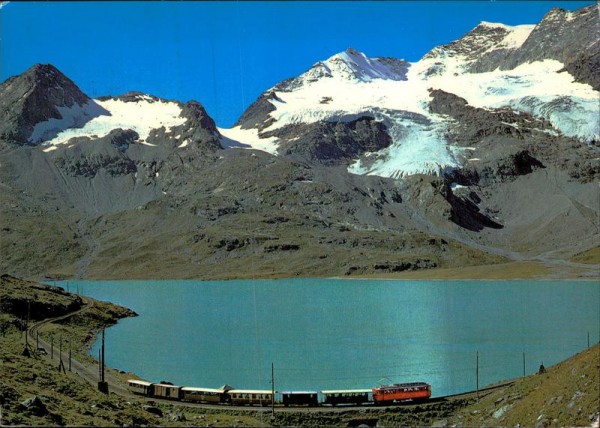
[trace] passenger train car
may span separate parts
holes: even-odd
[[[369,396],[372,391],[368,389],[362,389],[358,390],[333,390],[321,391],[324,398],[322,404],[334,406],[346,404],[360,405],[371,402]]]
[[[178,386],[166,382],[154,383],[133,379],[128,381],[128,388],[131,393],[148,397],[211,404],[224,404],[240,406],[248,405],[261,406],[270,406],[275,403],[285,406],[315,406],[326,405],[330,406],[347,405],[361,406],[370,404],[381,405],[389,405],[406,401],[422,401],[431,398],[431,386],[424,382],[419,382],[385,385],[368,389],[341,390],[307,391],[291,391],[279,392],[281,399],[275,399],[272,390],[248,390],[236,389],[227,385],[218,389]]]
[[[431,388],[429,384],[422,382],[414,382],[412,383],[406,383],[389,385],[378,387],[372,389],[374,403],[380,405],[384,405],[407,400],[419,401],[429,399],[431,396]]]

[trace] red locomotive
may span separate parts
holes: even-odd
[[[391,404],[395,401],[400,401],[411,400],[416,401],[429,399],[431,395],[431,386],[424,382],[415,382],[411,383],[406,383],[380,386],[372,388],[373,398],[373,402],[380,405]]]

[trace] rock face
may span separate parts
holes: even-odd
[[[74,83],[53,66],[49,64],[38,64],[33,66],[21,75],[10,78],[0,86],[0,139],[12,143],[21,145],[38,143],[30,140],[34,127],[37,123],[53,119],[63,119],[58,109],[62,107],[70,108],[85,105],[91,100]]]
[[[23,410],[32,415],[41,417],[49,414],[48,410],[44,404],[38,396],[33,396],[28,399],[22,402],[20,406]]]
[[[459,40],[435,49],[428,56],[433,57],[439,56],[440,51],[452,56],[462,55],[468,58],[469,70],[476,73],[489,72],[497,69],[506,70],[513,69],[523,64],[551,59],[559,61],[565,65],[564,69],[574,76],[576,81],[589,84],[598,91],[598,73],[594,73],[598,66],[598,53],[600,49],[600,29],[597,5],[591,5],[573,12],[558,8],[551,9],[539,23],[524,35],[522,44],[514,44],[514,37],[507,39],[510,34],[510,28],[500,24],[482,23]],[[524,27],[521,31],[528,30]]]
[[[347,163],[365,153],[377,151],[387,147],[391,144],[391,139],[384,124],[375,120],[371,117],[362,117],[348,122],[321,122],[305,125],[289,125],[270,133],[265,133],[264,137],[275,136],[285,141],[279,147],[279,153],[284,156],[330,165],[342,163]]]
[[[592,7],[575,12],[551,10],[538,26],[510,26],[483,22],[457,41],[433,49],[417,64],[390,58],[370,58],[352,48],[315,64],[304,73],[273,86],[245,111],[232,130],[220,129],[199,102],[182,103],[136,92],[91,100],[53,66],[37,66],[0,84],[0,238],[0,270],[19,275],[51,275],[93,278],[209,278],[314,275],[355,275],[491,263],[509,259],[544,258],[559,251],[568,256],[598,245],[598,195],[595,183],[600,176],[597,113],[598,16]]]

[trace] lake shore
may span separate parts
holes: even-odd
[[[548,369],[546,373],[518,379],[476,399],[475,395],[462,396],[443,403],[417,406],[401,406],[390,410],[373,408],[323,411],[301,408],[285,412],[277,411],[275,420],[271,419],[269,411],[252,408],[242,410],[205,408],[161,402],[150,403],[141,398],[111,393],[107,396],[98,392],[95,385],[75,370],[62,373],[56,369],[58,349],[54,349],[54,359],[35,352],[30,357],[22,356],[24,338],[19,328],[24,320],[23,305],[16,311],[5,306],[5,295],[20,296],[22,301],[42,302],[45,308],[65,306],[78,298],[72,293],[53,291],[54,287],[40,286],[15,279],[9,287],[3,276],[2,289],[2,334],[0,338],[0,378],[4,379],[0,387],[0,398],[3,408],[3,423],[13,425],[48,426],[93,424],[97,426],[150,425],[184,426],[191,425],[236,426],[347,426],[350,421],[378,420],[378,424],[387,426],[446,425],[472,426],[515,425],[535,426],[542,419],[549,425],[589,425],[598,419],[597,405],[600,346],[596,345]],[[94,301],[87,312],[73,306],[74,313],[71,318],[50,323],[39,333],[47,341],[52,337],[66,337],[73,346],[75,358],[93,369],[97,362],[87,354],[88,345],[100,328],[113,323],[119,318],[132,315],[131,311],[106,303]],[[108,368],[108,376],[118,382],[124,382],[135,375]],[[107,311],[115,311],[112,316],[101,317]],[[63,357],[66,365],[66,354],[63,348]]]

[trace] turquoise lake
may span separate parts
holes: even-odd
[[[526,374],[536,373],[542,361],[548,367],[586,348],[588,344],[598,343],[600,332],[600,284],[596,282],[393,281],[318,279],[292,279],[288,280],[199,282],[192,281],[86,281],[62,283],[62,287],[102,300],[110,301],[134,309],[140,316],[123,320],[106,331],[106,364],[112,367],[133,372],[150,381],[167,381],[186,386],[217,387],[226,384],[245,389],[270,389],[271,363],[275,366],[276,390],[311,390],[367,388],[384,383],[423,381],[431,383],[434,396],[474,390],[476,385],[476,353],[479,352],[480,386],[523,375],[523,352]],[[95,343],[91,353],[96,357],[99,344]]]

